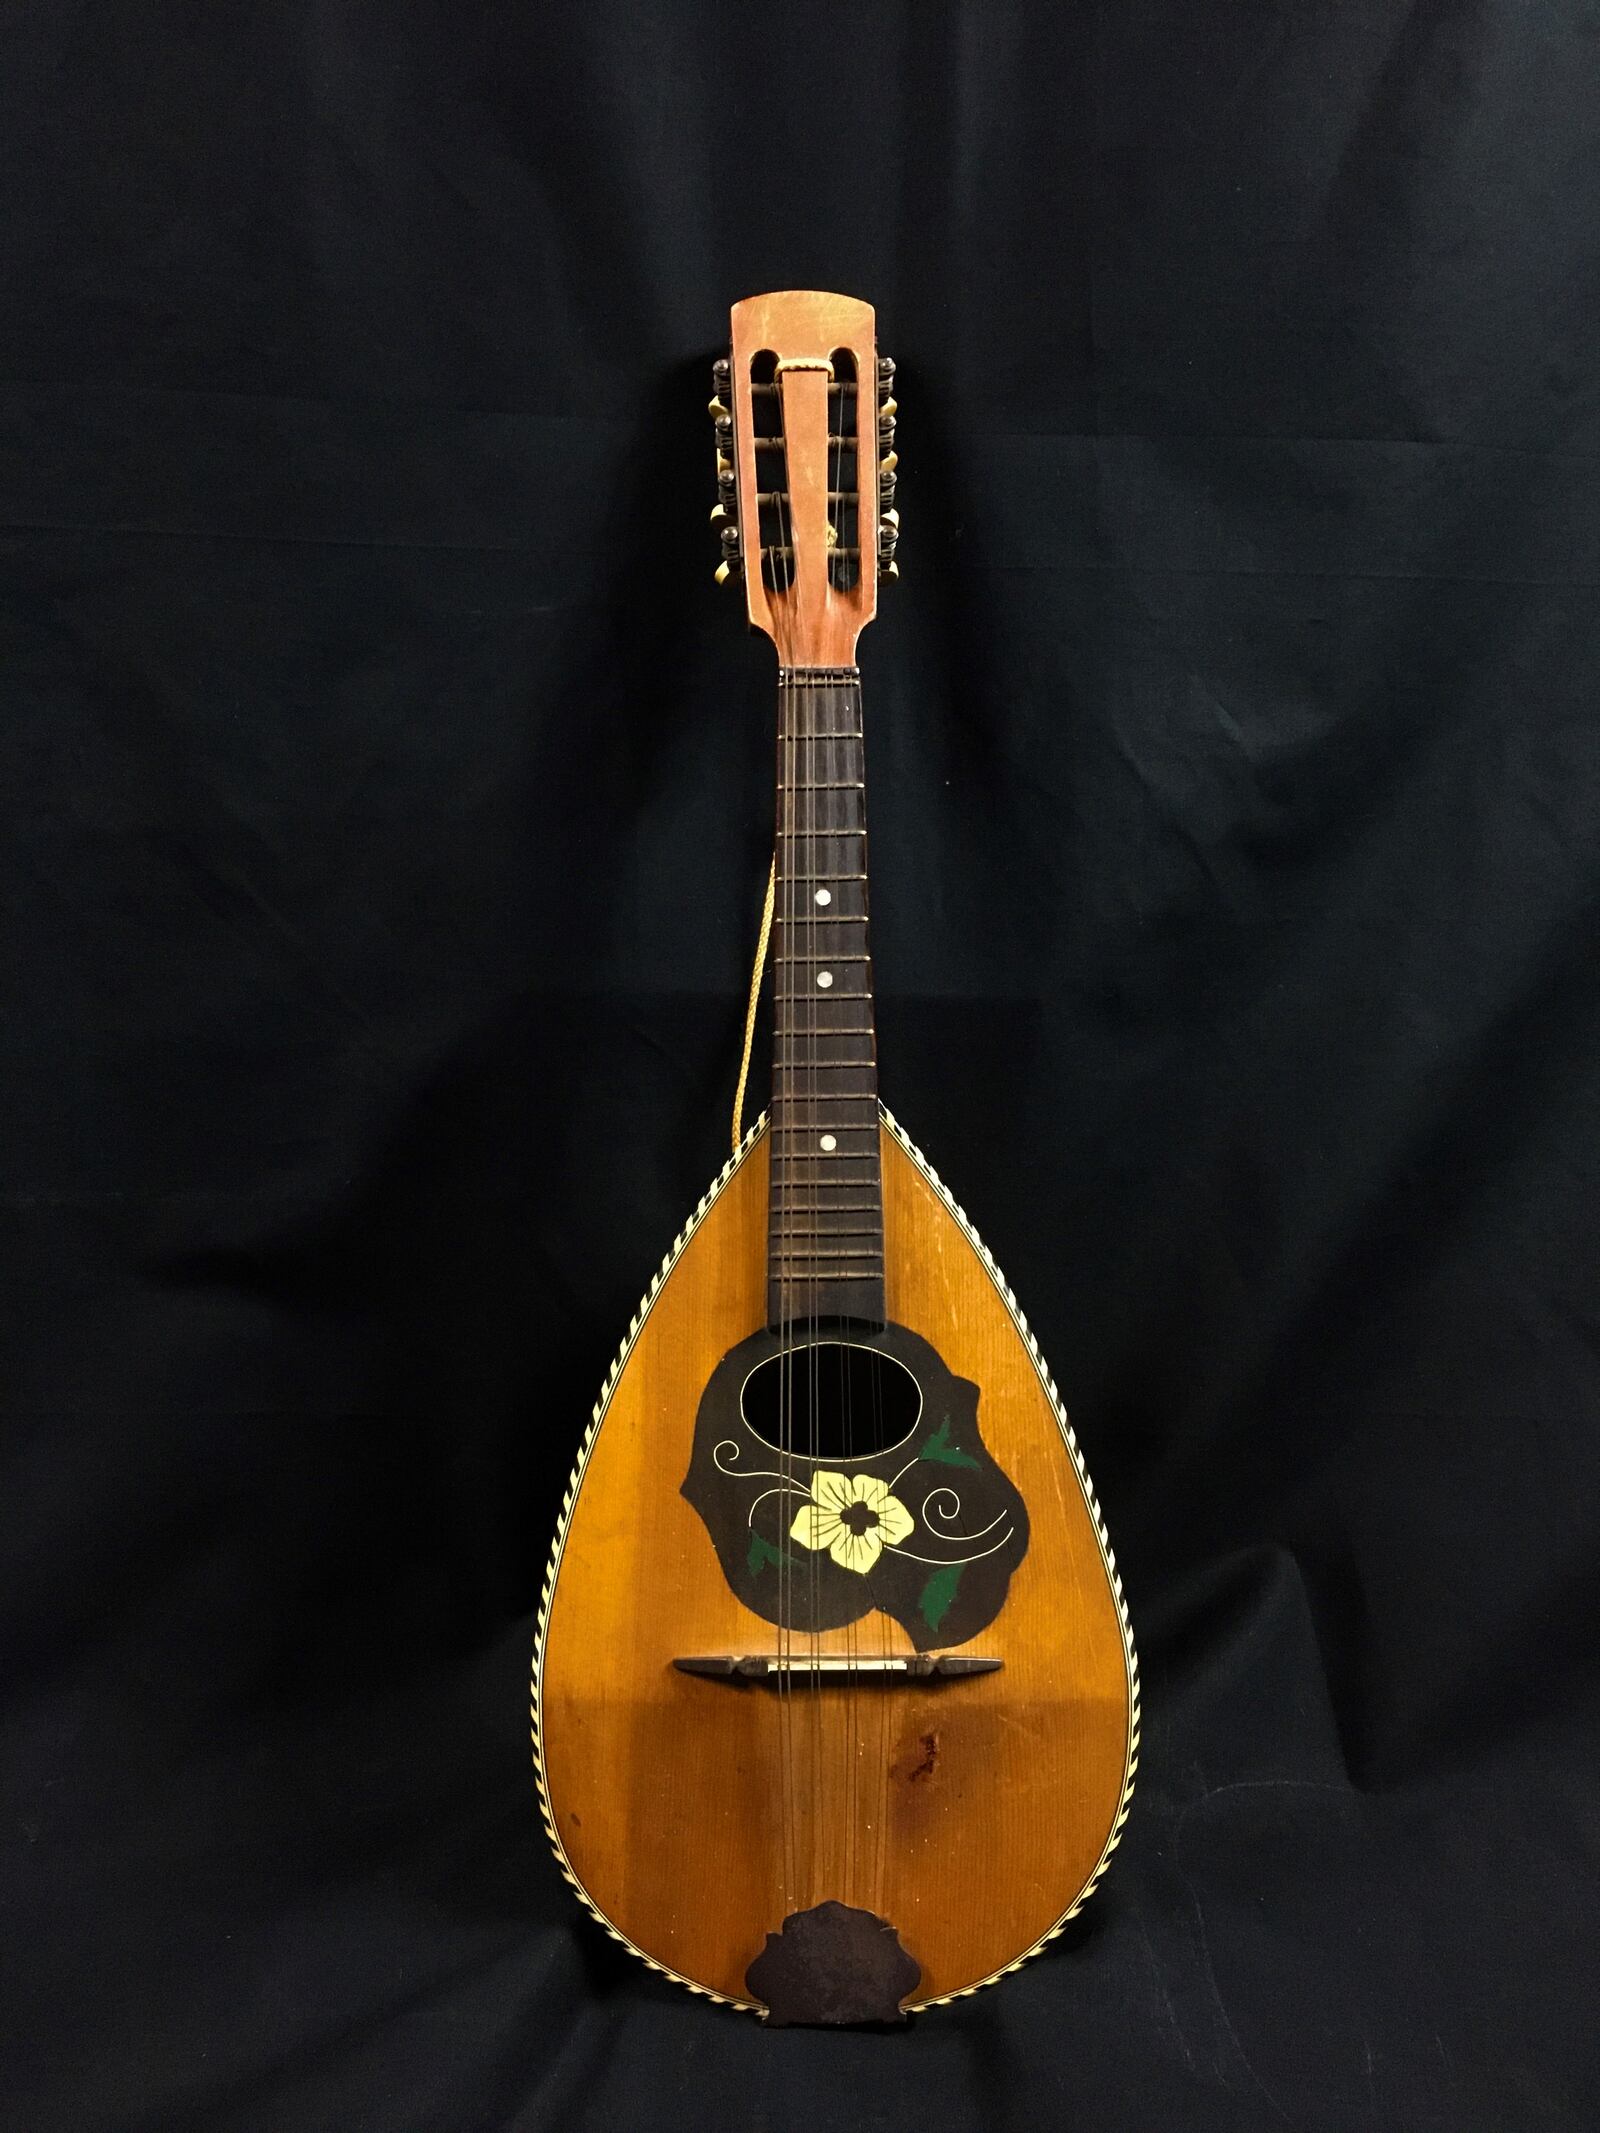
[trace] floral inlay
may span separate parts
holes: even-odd
[[[814,1550],[826,1549],[838,1566],[862,1574],[872,1571],[886,1545],[895,1548],[913,1531],[915,1520],[885,1482],[864,1473],[853,1477],[820,1469],[812,1475],[810,1500],[800,1509],[790,1529],[791,1538]]]

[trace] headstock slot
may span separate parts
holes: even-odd
[[[782,400],[777,378],[778,355],[773,349],[758,349],[749,362],[751,429],[758,487],[753,521],[747,513],[745,522],[756,526],[763,586],[769,593],[786,594],[794,578],[794,554],[789,517],[787,450],[782,431]]]
[[[833,537],[828,558],[830,585],[841,591],[853,591],[860,579],[859,539],[859,478],[858,399],[855,356],[847,346],[832,351],[833,379],[829,395],[829,467],[828,518]]]

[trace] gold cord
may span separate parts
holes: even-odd
[[[767,885],[762,919],[751,979],[741,1062],[733,1108],[732,1129],[732,1150],[737,1154],[743,1140],[743,1113],[762,983],[774,916],[776,855],[774,855]]]

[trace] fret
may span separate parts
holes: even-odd
[[[790,1234],[817,1236],[825,1235],[832,1238],[877,1237],[883,1234],[881,1223],[872,1225],[843,1227],[831,1224],[826,1230],[812,1229],[808,1230],[790,1229]]]
[[[782,1162],[870,1162],[877,1154],[876,1148],[832,1148],[825,1150],[818,1148],[792,1148],[773,1158]],[[871,1184],[867,1177],[863,1177],[859,1184]]]
[[[809,1174],[771,1180],[771,1191],[774,1198],[780,1196],[791,1211],[871,1214],[876,1218],[880,1181],[876,1176],[855,1178]],[[861,1194],[868,1195],[865,1203],[858,1198]]]
[[[832,1129],[838,1133],[876,1134],[878,1129],[876,1114],[877,1099],[874,1091],[785,1091],[780,1098],[785,1120],[773,1126],[773,1134],[813,1133]],[[853,1119],[846,1114],[853,1105],[858,1115]]]
[[[802,1066],[783,1060],[773,1060],[772,1067],[775,1073],[870,1073],[873,1069],[873,1060],[811,1060]],[[878,1096],[874,1087],[861,1092],[867,1096]],[[852,1096],[854,1090],[837,1090],[841,1096]],[[819,1090],[819,1094],[834,1094],[834,1090]]]
[[[800,1133],[878,1134],[876,1089],[826,1089],[790,1084],[775,1092],[773,1135]]]
[[[808,1177],[773,1181],[773,1195],[781,1193],[785,1204],[792,1212],[875,1213],[879,1182],[875,1179],[857,1179]],[[866,1193],[869,1198],[864,1205],[856,1200],[823,1200],[815,1196],[825,1191],[831,1195]]]
[[[786,1231],[791,1230],[794,1234],[816,1235],[827,1234],[832,1235],[881,1234],[881,1224],[873,1224],[862,1230],[845,1229],[832,1224],[821,1227],[796,1225],[786,1225]],[[845,1214],[861,1216],[870,1210],[855,1206],[832,1207],[826,1204],[817,1209],[803,1203],[791,1212],[810,1213],[815,1212]]]
[[[840,1150],[835,1151],[803,1150],[785,1151],[778,1159],[789,1165],[801,1163],[834,1164],[867,1161],[874,1151],[867,1150]]]
[[[869,1199],[863,1205],[857,1201],[814,1201],[786,1197],[784,1202],[786,1214],[855,1214],[868,1217],[877,1203]],[[836,1180],[827,1188],[832,1192],[844,1192],[843,1180]],[[872,1229],[880,1229],[876,1221]]]
[[[838,1121],[839,1107],[866,1106],[869,1112],[869,1117],[853,1123],[846,1119],[837,1122],[839,1132],[877,1132],[876,1107],[876,1091],[831,1091],[793,1092],[785,1090],[780,1099],[786,1116],[796,1111],[809,1111],[814,1115],[815,1125],[826,1127],[830,1121]],[[785,1123],[774,1127],[774,1132],[812,1131],[814,1125]]]

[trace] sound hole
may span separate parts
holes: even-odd
[[[923,1406],[919,1381],[904,1365],[867,1347],[837,1340],[804,1344],[768,1358],[752,1371],[741,1392],[741,1410],[748,1427],[769,1446],[796,1456],[835,1462],[871,1457],[906,1440],[915,1429]]]

